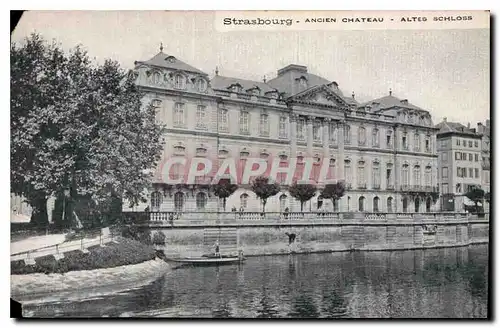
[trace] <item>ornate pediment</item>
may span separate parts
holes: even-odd
[[[312,88],[300,93],[293,97],[293,101],[294,100],[301,102],[305,102],[313,104],[324,105],[335,107],[347,107],[348,105],[342,97],[338,95],[331,89],[323,85],[316,88]]]

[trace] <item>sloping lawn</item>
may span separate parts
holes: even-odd
[[[155,259],[156,255],[154,249],[137,241],[125,238],[119,237],[116,239],[119,243],[108,243],[105,247],[95,246],[88,248],[89,253],[83,253],[81,250],[71,251],[64,253],[64,258],[57,260],[52,255],[36,258],[34,265],[26,265],[24,260],[11,261],[11,274],[50,273],[63,273],[71,271],[92,270],[96,269],[109,268],[126,265],[136,264]]]

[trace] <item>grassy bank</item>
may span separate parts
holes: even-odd
[[[116,238],[117,243],[110,243],[105,245],[105,247],[99,246],[88,247],[88,254],[80,250],[65,252],[63,258],[58,260],[52,255],[36,258],[34,265],[26,265],[24,260],[14,261],[11,262],[11,275],[19,275],[35,273],[64,273],[72,271],[76,271],[102,269],[142,263],[156,258],[155,250],[151,247],[131,239],[120,237]]]

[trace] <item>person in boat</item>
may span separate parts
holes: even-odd
[[[220,248],[219,243],[217,240],[214,246],[215,250],[215,256],[217,257],[221,257],[220,252]]]

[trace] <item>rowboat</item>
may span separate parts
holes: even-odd
[[[224,256],[206,255],[199,257],[180,257],[176,258],[168,257],[165,258],[166,261],[181,263],[185,264],[202,265],[209,265],[226,264],[242,262],[246,260],[243,256]]]

